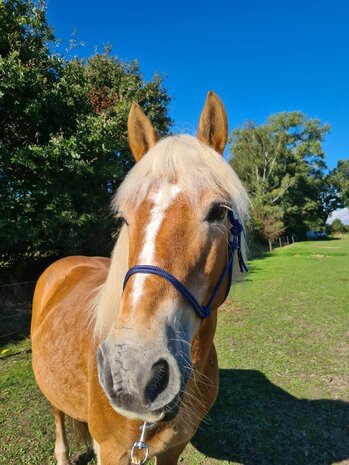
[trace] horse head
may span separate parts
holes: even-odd
[[[236,174],[222,156],[226,144],[228,131],[226,113],[222,103],[216,94],[210,91],[201,115],[197,138],[187,135],[169,136],[159,141],[151,123],[137,104],[133,104],[129,114],[128,125],[129,145],[137,162],[121,185],[112,205],[125,222],[121,235],[125,238],[123,248],[117,245],[112,260],[111,270],[107,281],[110,293],[113,286],[113,271],[121,255],[127,256],[127,267],[131,269],[123,290],[118,283],[120,296],[117,307],[109,314],[108,323],[100,316],[103,328],[97,353],[97,361],[99,381],[113,408],[126,417],[148,421],[168,421],[177,414],[195,366],[206,363],[208,351],[212,344],[216,322],[216,310],[225,299],[230,282],[226,268],[231,256],[231,212],[243,222],[248,210],[248,198]],[[201,315],[199,310],[195,311],[195,301],[199,308],[208,309],[207,314]],[[108,305],[105,300],[100,302],[98,311],[103,315],[103,306]],[[193,298],[192,303],[185,291]]]

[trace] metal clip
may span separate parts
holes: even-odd
[[[149,448],[148,444],[144,443],[145,439],[146,432],[156,427],[157,426],[157,422],[152,423],[148,425],[147,426],[147,422],[144,422],[142,426],[140,427],[141,431],[140,439],[133,444],[130,455],[131,461],[131,465],[143,465],[147,462],[149,455]],[[138,451],[144,450],[144,455],[143,459],[139,459],[136,455],[135,453],[136,449]]]
[[[142,441],[136,441],[133,445],[132,447],[130,456],[132,465],[144,465],[146,462],[148,458],[149,454],[149,448],[147,444]],[[145,450],[143,459],[139,459],[136,455],[134,450],[140,450],[144,449]]]

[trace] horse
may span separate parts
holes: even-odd
[[[241,238],[242,224],[248,220],[249,200],[239,178],[223,156],[228,134],[226,110],[219,97],[210,90],[200,117],[197,137],[183,134],[169,136],[159,140],[151,123],[138,104],[132,103],[128,119],[128,133],[129,145],[136,162],[123,181],[112,201],[112,211],[124,221],[110,259],[102,257],[71,256],[61,259],[50,265],[39,278],[34,292],[31,331],[33,369],[37,384],[51,406],[56,428],[55,453],[57,465],[69,465],[70,461],[64,422],[65,415],[87,427],[99,465],[125,465],[131,463],[143,463],[154,457],[157,465],[175,465],[184,449],[213,405],[218,393],[218,361],[213,341],[217,322],[217,309],[224,301],[230,288],[233,264],[235,281],[243,267],[244,242]]]

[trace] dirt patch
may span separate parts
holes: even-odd
[[[343,397],[349,399],[349,374],[334,375],[323,375],[320,379],[327,384],[329,392],[330,392],[331,398],[343,400]]]

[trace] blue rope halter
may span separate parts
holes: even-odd
[[[235,252],[237,252],[238,260],[241,273],[242,272],[247,272],[248,270],[243,258],[241,250],[241,236],[243,231],[243,227],[239,219],[235,218],[233,212],[229,209],[229,219],[231,226],[230,230],[231,236],[228,245],[228,249],[230,252],[228,261],[207,304],[208,305],[201,305],[192,294],[177,278],[167,271],[159,267],[150,265],[137,265],[129,269],[124,278],[123,289],[124,289],[129,279],[133,274],[140,273],[157,275],[166,280],[181,293],[184,298],[188,301],[201,319],[208,318],[211,312],[211,307],[227,273],[228,275],[228,283],[224,300],[226,300],[232,283],[233,265]]]

